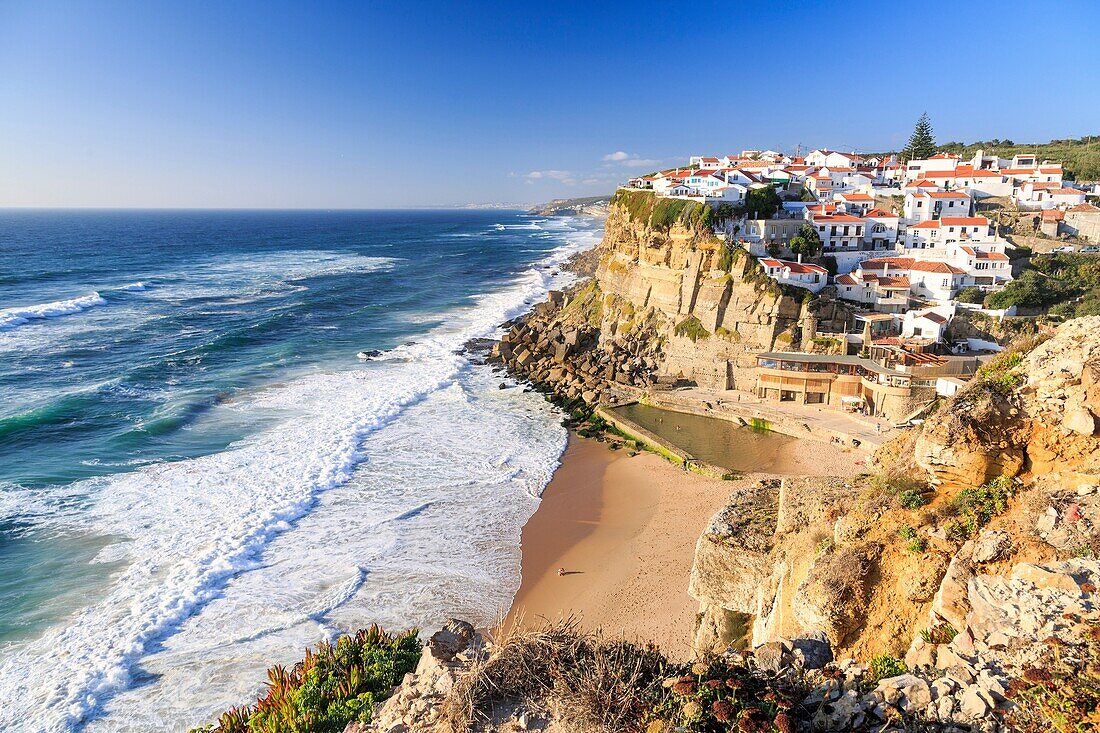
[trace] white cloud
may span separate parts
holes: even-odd
[[[537,170],[529,172],[524,176],[529,184],[535,181],[547,179],[557,181],[567,185],[575,185],[577,181],[575,175],[568,171],[550,169],[552,170]]]
[[[624,151],[617,151],[603,156],[602,159],[608,166],[617,165],[632,168],[656,168],[662,161],[655,159],[645,159],[636,154],[628,153]]]

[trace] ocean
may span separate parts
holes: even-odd
[[[602,228],[596,220],[532,217],[516,211],[211,212],[207,211],[0,211],[0,731],[184,731],[261,692],[266,667],[299,659],[306,646],[370,624],[430,630],[451,615],[488,625],[507,609],[519,583],[519,537],[566,445],[562,416],[542,398],[463,354],[469,339],[496,335],[499,326],[573,279],[559,265],[598,241]]]

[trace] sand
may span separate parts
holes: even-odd
[[[562,463],[544,493],[542,503],[522,532],[522,580],[508,620],[520,617],[524,625],[537,625],[542,620],[575,614],[586,628],[601,627],[605,633],[645,642],[656,641],[667,654],[687,659],[697,603],[686,593],[696,542],[712,515],[724,505],[732,487],[731,483],[690,473],[651,453],[642,453],[632,457],[624,450],[612,451],[603,443],[572,436]],[[568,574],[559,577],[558,568],[565,568]]]
[[[687,592],[696,542],[712,517],[736,487],[760,479],[763,474],[748,474],[733,483],[688,472],[651,452],[630,456],[626,450],[611,451],[607,444],[571,435],[562,463],[543,495],[542,503],[522,531],[522,580],[506,623],[519,619],[524,626],[537,626],[545,620],[575,615],[585,628],[602,628],[605,633],[643,642],[656,641],[668,655],[685,660],[691,656],[690,643],[698,604]],[[797,475],[850,475],[863,469],[866,453],[812,440],[799,440],[774,470]],[[568,574],[559,577],[558,568],[564,568]]]

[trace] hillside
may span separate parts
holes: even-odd
[[[589,197],[562,199],[557,199],[531,208],[528,213],[538,216],[585,216],[602,217],[606,216],[611,196],[593,196]]]
[[[1017,143],[1013,141],[997,139],[967,143],[951,141],[937,146],[937,152],[961,154],[964,158],[973,156],[978,149],[982,149],[985,154],[995,154],[1002,158],[1010,159],[1017,153],[1035,153],[1040,160],[1062,161],[1064,167],[1065,177],[1070,180],[1089,181],[1100,180],[1100,136],[1085,136],[1080,138],[1060,139],[1042,143]],[[888,151],[893,154],[901,151]]]

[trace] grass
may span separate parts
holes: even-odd
[[[727,730],[792,731],[794,723],[788,711],[794,710],[796,696],[755,675],[745,663],[726,657],[686,664],[671,663],[655,645],[642,646],[619,639],[609,639],[596,632],[581,632],[574,619],[566,619],[529,632],[513,629],[503,635],[491,656],[461,678],[445,701],[443,728],[458,733],[469,733],[491,727],[498,710],[510,710],[518,703],[528,710],[551,712],[564,729],[612,733],[678,731],[685,733],[715,733]]]
[[[222,714],[215,725],[193,729],[191,733],[281,733],[288,730],[297,733],[341,733],[349,722],[369,723],[376,705],[387,697],[406,674],[415,668],[422,652],[415,629],[396,635],[389,635],[376,625],[352,635],[341,637],[334,645],[323,641],[315,650],[307,650],[305,658],[290,669],[280,666],[268,669],[268,692],[254,704],[230,710]]]
[[[869,661],[868,678],[873,683],[877,683],[879,680],[905,674],[908,670],[904,663],[892,656],[883,654],[872,657]]]
[[[689,228],[702,229],[709,229],[713,220],[713,208],[707,204],[691,200],[657,197],[653,191],[620,189],[612,198],[611,205],[623,209],[633,221],[646,224],[651,227],[666,230],[677,223]]]
[[[711,334],[706,329],[701,322],[696,316],[693,315],[686,318],[675,327],[675,331],[676,335],[689,338],[691,341],[695,342],[709,338]]]
[[[951,624],[943,623],[920,632],[920,638],[928,644],[944,644],[949,643],[954,639],[958,632]]]
[[[596,280],[592,279],[576,292],[562,310],[563,316],[576,318],[594,327],[599,327],[603,317],[603,300],[601,290]]]
[[[948,537],[957,541],[969,538],[986,525],[996,516],[1006,512],[1014,487],[1011,477],[1000,476],[977,488],[968,488],[959,492],[952,501],[952,508],[957,514],[958,518],[947,527]]]
[[[1022,677],[1011,682],[1006,694],[1018,706],[1011,712],[1008,721],[1010,729],[1022,733],[1083,733],[1100,729],[1100,654],[1100,624],[1094,620],[1083,622],[1082,640],[1065,649],[1061,642],[1052,647],[1052,659],[1024,669]],[[1078,616],[1075,621],[1082,622]]]

